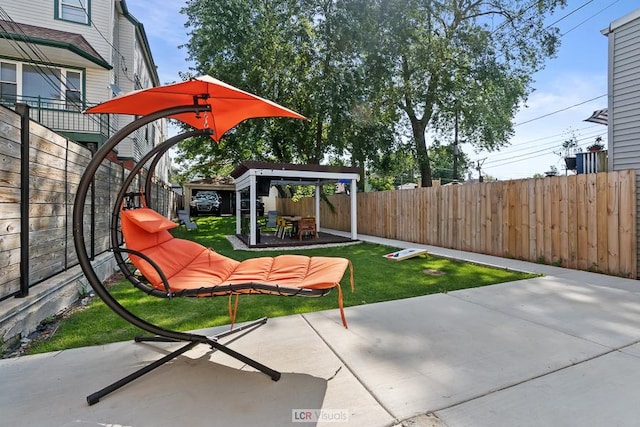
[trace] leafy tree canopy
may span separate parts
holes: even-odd
[[[393,124],[384,125],[385,115],[374,110],[376,106],[366,101],[366,86],[360,62],[354,60],[354,28],[345,8],[339,2],[278,0],[263,1],[233,0],[206,1],[190,0],[181,11],[188,16],[190,39],[186,46],[190,58],[196,65],[191,74],[210,74],[224,81],[293,109],[309,118],[309,122],[279,119],[252,120],[244,123],[222,139],[220,146],[206,147],[195,141],[182,142],[178,161],[198,163],[199,173],[207,173],[211,168],[248,159],[283,162],[318,163],[327,158],[339,163],[350,162],[354,165],[369,151],[393,138],[392,132],[385,131]]]
[[[456,127],[460,138],[478,148],[499,149],[513,133],[512,118],[531,90],[532,74],[542,68],[545,60],[554,55],[559,44],[558,29],[544,25],[545,16],[565,4],[565,0],[314,0],[302,2],[298,0],[188,0],[182,11],[187,15],[190,39],[186,46],[190,58],[196,64],[192,74],[208,74],[298,111],[309,118],[309,122],[280,119],[251,120],[244,123],[223,138],[219,146],[188,140],[181,144],[181,160],[200,164],[201,173],[249,159],[272,161],[318,163],[328,158],[333,162],[364,166],[402,148],[407,133],[423,186],[430,186],[433,174],[427,133],[443,143],[450,143]]]
[[[430,130],[443,137],[452,135],[455,115],[459,116],[459,132],[466,141],[478,147],[491,150],[506,144],[513,131],[512,118],[530,90],[532,74],[542,68],[545,59],[554,55],[559,44],[558,29],[544,25],[545,15],[566,3],[561,0],[355,0],[347,2],[362,25],[360,33],[367,35],[362,54],[366,69],[367,81],[373,85],[384,100],[381,104],[402,112],[410,127],[424,186],[430,186],[432,173],[425,133]]]

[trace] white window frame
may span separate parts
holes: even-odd
[[[82,110],[83,101],[82,82],[83,75],[82,71],[61,68],[62,80],[63,78],[62,87],[62,96],[65,103],[65,108],[68,110]],[[71,88],[68,82],[69,77],[69,73],[79,74],[79,87],[75,88]],[[68,92],[77,92],[79,98],[70,102],[70,100],[67,96]]]
[[[69,22],[73,22],[81,24],[90,25],[90,0],[78,0],[81,4],[81,6],[77,6],[74,1],[72,4],[69,0],[56,0],[56,19],[57,19]],[[65,9],[68,10],[72,10],[82,15],[84,19],[80,20],[76,19],[72,19],[64,16]]]
[[[0,62],[15,65],[16,67],[16,82],[17,87],[16,94],[17,100],[22,100],[22,102],[26,102],[23,98],[23,66],[28,65],[52,68],[60,70],[61,76],[61,80],[59,83],[59,87],[60,99],[56,100],[55,102],[63,106],[65,110],[72,111],[81,109],[85,102],[82,82],[85,77],[85,71],[81,69],[73,69],[61,67],[57,67],[44,65],[30,64],[2,59]],[[68,73],[76,73],[80,74],[80,87],[76,89],[79,93],[80,105],[75,108],[69,108],[67,102],[67,98],[66,94],[67,90],[67,79]],[[47,101],[54,101],[54,100],[50,99]]]
[[[19,69],[19,64],[15,62],[12,61],[0,60],[0,64],[6,64],[15,66],[16,72],[16,77],[15,81],[5,81],[0,79],[0,83],[16,84],[16,99],[19,95],[20,85],[19,80],[21,79]]]

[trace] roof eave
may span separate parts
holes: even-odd
[[[120,0],[120,4],[122,11],[123,15],[133,24],[142,42],[144,53],[147,58],[149,62],[149,66],[154,86],[159,86],[161,85],[157,71],[157,67],[153,59],[149,42],[143,24],[134,17],[128,10],[125,0]]]
[[[601,33],[606,36],[610,33],[614,32],[614,31],[630,22],[640,18],[640,8],[623,16],[615,20],[610,23],[609,27],[602,29]]]
[[[21,42],[30,43],[46,46],[68,50],[85,59],[107,70],[111,70],[113,67],[103,59],[95,56],[79,48],[75,45],[71,43],[61,42],[53,40],[32,37],[16,34],[3,32],[5,33],[0,33],[0,38],[2,38]]]

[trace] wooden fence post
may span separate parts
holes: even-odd
[[[20,179],[21,192],[20,207],[20,222],[21,226],[20,235],[20,289],[15,297],[26,297],[29,293],[29,251],[30,247],[29,230],[29,201],[30,195],[29,186],[30,182],[29,175],[29,142],[30,144],[29,129],[30,122],[29,111],[30,107],[26,104],[18,102],[15,106],[15,110],[20,116],[21,154]]]

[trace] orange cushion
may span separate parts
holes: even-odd
[[[177,275],[184,270],[189,268],[193,261],[204,253],[210,251],[197,243],[186,240],[174,238],[160,244],[145,249],[141,251],[158,265],[166,277],[170,279]],[[164,286],[158,273],[152,265],[138,257],[131,255],[131,258],[134,264],[153,286],[160,289],[164,289]]]
[[[162,230],[154,232],[150,232],[146,230],[139,225],[139,221],[135,221],[136,215],[134,210],[121,211],[121,226],[124,239],[128,248],[133,250],[142,251],[148,248],[156,246],[174,238],[167,230]]]
[[[240,262],[224,256],[193,241],[174,238],[167,230],[177,225],[149,208],[121,211],[121,229],[127,248],[142,253],[156,264],[165,276],[172,291],[207,288],[209,293],[198,292],[202,296],[228,295],[228,291],[216,291],[216,285],[246,285],[232,291],[236,293],[269,292],[279,294],[278,287],[317,289],[328,289],[338,287],[338,303],[343,324],[347,327],[343,306],[342,292],[339,283],[349,265],[349,260],[344,258],[324,257],[310,257],[298,255],[282,255],[274,258],[270,257],[253,258]],[[165,287],[156,269],[142,257],[130,254],[132,262],[155,288],[164,291]],[[273,290],[262,289],[257,291],[251,287],[252,283],[274,286]],[[353,275],[351,275],[351,284],[353,290]]]
[[[240,262],[224,256],[210,249],[205,248],[192,261],[188,266],[169,278],[170,288],[174,290],[207,288],[216,286],[225,283],[228,278]],[[158,288],[162,287],[162,283],[154,284],[154,286]],[[174,242],[180,239],[174,239]]]
[[[177,227],[178,224],[168,219],[150,208],[139,208],[122,211],[122,217],[126,217],[138,226],[149,233],[153,233]]]
[[[328,289],[338,285],[349,265],[349,261],[343,258],[325,257],[311,257],[299,255],[283,255],[276,257],[267,257],[253,258],[240,262],[224,256],[193,241],[174,238],[167,230],[177,225],[149,208],[121,211],[122,232],[128,248],[142,252],[157,264],[167,278],[173,291],[214,287],[218,285],[258,283],[277,286],[317,289]],[[150,263],[139,257],[131,255],[132,262],[155,288],[165,289],[160,276]]]
[[[310,258],[306,256],[296,255],[282,255],[275,258],[267,280],[271,283],[277,283],[286,286],[290,286],[299,287],[300,283],[306,276],[309,268]]]

